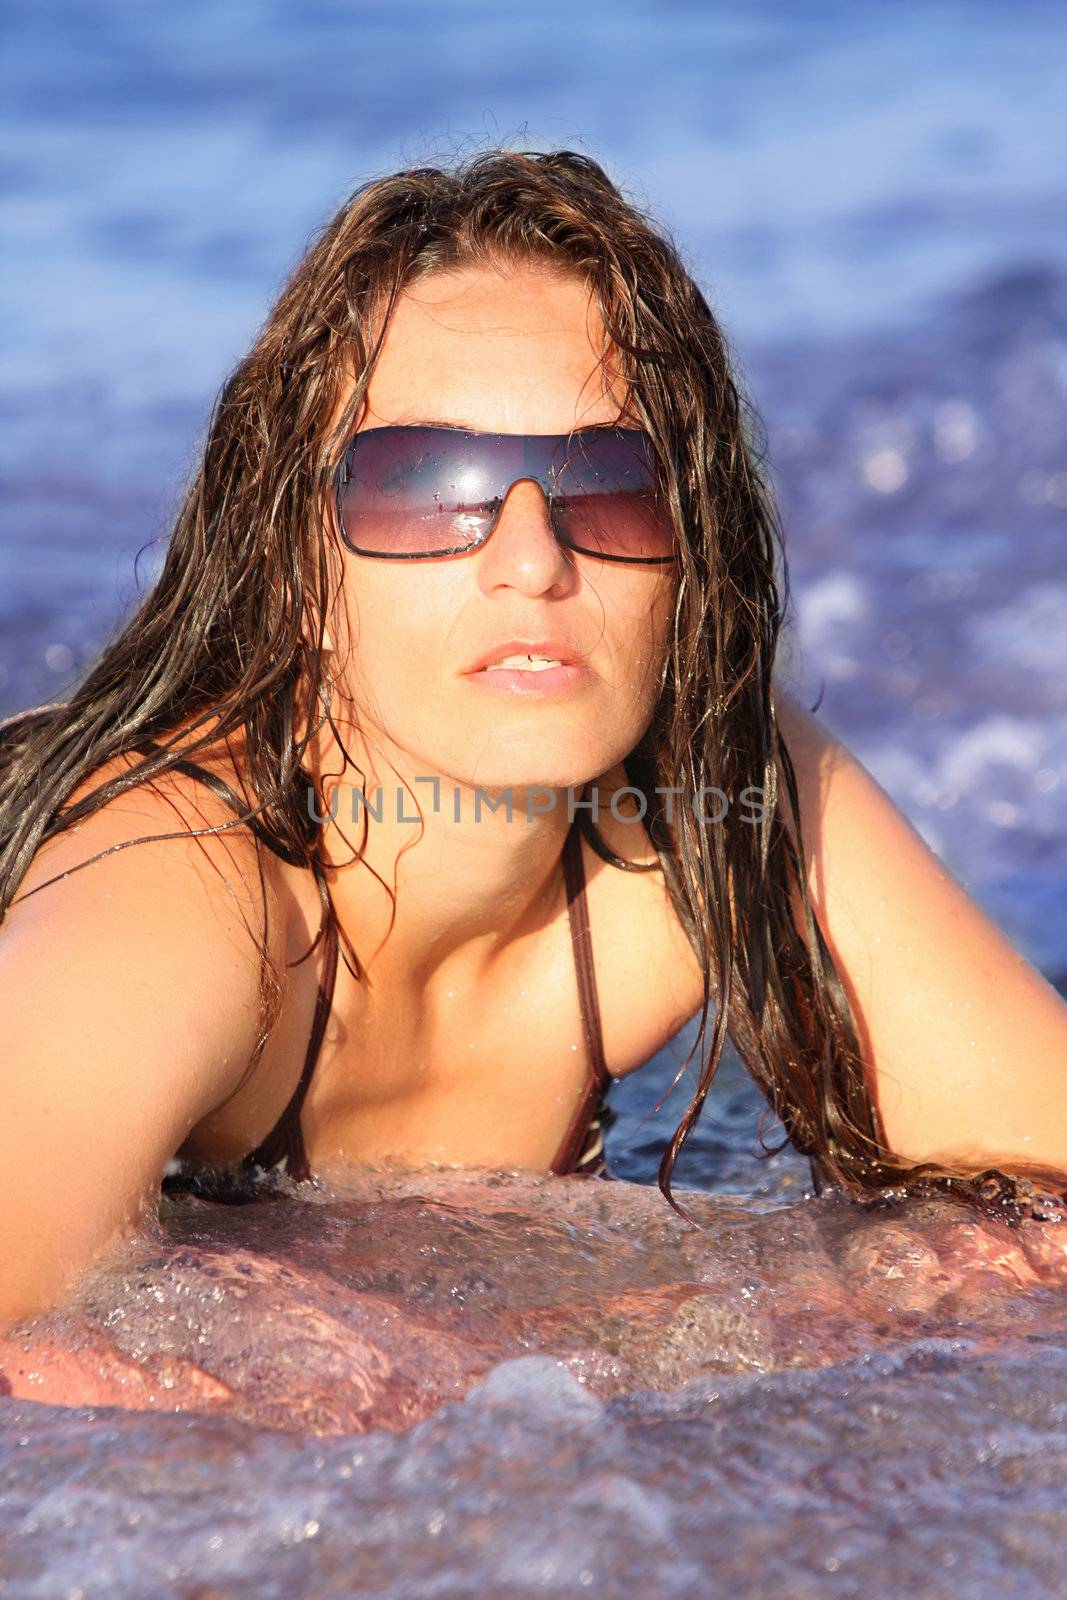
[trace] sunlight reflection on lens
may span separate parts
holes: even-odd
[[[469,544],[477,543],[480,533],[480,525],[481,519],[472,513],[462,513],[455,516],[453,524],[456,534],[460,539]]]

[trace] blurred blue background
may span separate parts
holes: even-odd
[[[540,5],[192,0],[173,7],[119,0],[55,0],[6,14],[0,179],[7,238],[2,406],[3,542],[0,552],[0,714],[61,695],[136,596],[149,582],[216,390],[314,233],[353,188],[375,174],[496,144],[585,150],[672,233],[726,327],[743,381],[767,425],[770,463],[783,510],[794,593],[789,644],[809,705],[824,685],[820,715],[860,756],[972,892],[1051,977],[1067,975],[1067,163],[1067,12],[1062,5],[798,0],[789,6],[637,0]]]

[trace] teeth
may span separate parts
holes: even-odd
[[[518,668],[531,671],[539,671],[561,665],[560,661],[550,658],[527,655],[513,655],[494,663],[484,670],[490,671],[505,668]]]

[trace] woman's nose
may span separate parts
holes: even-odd
[[[548,500],[540,484],[531,479],[524,479],[512,485],[505,497],[492,533],[480,553],[480,574],[485,582],[510,583],[520,588],[541,592],[565,579],[573,567],[572,556],[553,531]]]

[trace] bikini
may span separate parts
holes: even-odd
[[[594,970],[580,832],[575,818],[562,849],[568,914],[577,981],[581,1018],[591,1076],[549,1170],[556,1175],[608,1178],[603,1133],[617,1118],[605,1097],[613,1079],[605,1063],[600,1012]],[[296,1182],[308,1181],[311,1176],[299,1118],[314,1072],[332,1005],[338,962],[337,920],[330,915],[324,937],[324,969],[319,982],[311,1032],[300,1077],[290,1099],[274,1127],[240,1165],[249,1177],[279,1169]],[[207,783],[217,793],[221,792],[219,779],[194,763],[180,760],[176,765],[187,774]],[[202,1187],[194,1172],[169,1174],[164,1188]]]
[[[576,821],[568,832],[563,857],[569,919],[584,1035],[592,1075],[551,1166],[552,1174],[608,1177],[602,1132],[617,1119],[605,1098],[612,1079],[604,1059],[601,1023],[592,953],[580,835]],[[295,1181],[308,1181],[311,1176],[299,1118],[311,1082],[331,1008],[337,968],[338,946],[336,922],[331,916],[326,930],[324,971],[319,984],[312,1029],[300,1078],[288,1103],[271,1132],[245,1160],[246,1169],[269,1171],[282,1164],[286,1174]]]

